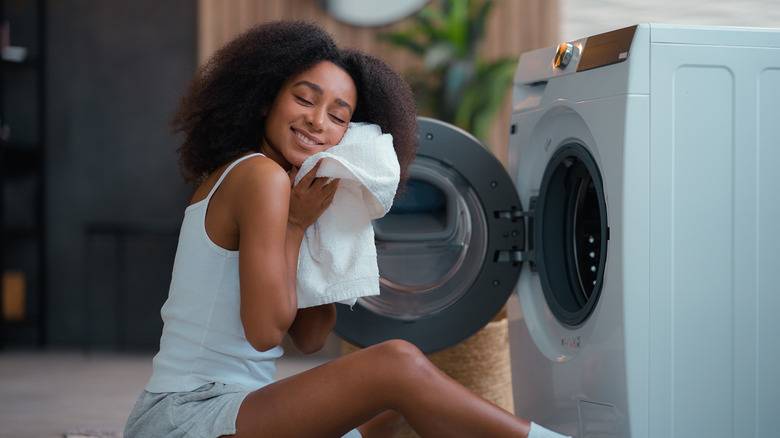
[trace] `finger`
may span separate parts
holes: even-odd
[[[324,191],[325,196],[322,203],[324,208],[327,208],[334,200],[338,185],[338,180],[335,181],[327,185]]]
[[[327,187],[333,189],[335,188],[331,187],[331,181],[335,181],[336,179],[332,177],[317,177],[312,182],[310,186],[312,189],[319,190],[323,190]]]
[[[316,179],[316,174],[321,164],[322,160],[319,160],[312,168],[312,169],[303,176],[299,184],[303,183],[307,185],[311,185]]]
[[[318,191],[324,195],[335,193],[338,187],[338,180],[334,178],[322,177],[324,178],[317,178],[313,183],[311,187],[313,190]]]
[[[335,193],[339,187],[340,179],[336,178],[329,179],[329,181],[326,181],[326,184],[324,188]]]

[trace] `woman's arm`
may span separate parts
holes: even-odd
[[[305,231],[331,203],[337,185],[325,184],[325,179],[314,177],[316,169],[305,176],[294,189],[286,172],[269,159],[248,160],[247,166],[239,166],[234,171],[240,169],[231,185],[236,196],[232,203],[239,232],[239,271],[241,290],[241,319],[247,339],[258,351],[266,351],[279,345],[292,324],[297,313],[296,283],[298,254]]]

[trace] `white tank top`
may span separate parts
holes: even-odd
[[[153,360],[153,374],[145,389],[150,392],[175,392],[190,391],[210,382],[238,384],[250,389],[256,389],[272,383],[276,371],[275,360],[284,353],[280,346],[265,352],[258,352],[247,341],[240,318],[240,295],[239,291],[238,252],[223,249],[210,240],[205,229],[205,216],[211,197],[234,166],[245,159],[263,154],[251,154],[234,161],[223,173],[206,198],[186,208],[181,228],[168,297],[161,311],[164,323],[159,352]]]

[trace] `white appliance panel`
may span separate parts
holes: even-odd
[[[541,178],[550,156],[567,141],[583,142],[600,166],[608,212],[609,239],[603,289],[595,310],[584,323],[572,327],[558,321],[548,308],[537,271],[525,266],[518,281],[517,298],[509,303],[516,413],[545,423],[557,431],[580,437],[689,437],[772,436],[780,427],[780,378],[773,371],[780,360],[780,349],[772,340],[780,328],[780,295],[775,272],[780,264],[780,141],[776,133],[780,111],[780,30],[765,30],[657,25],[639,25],[629,52],[619,52],[620,61],[577,72],[576,68],[589,49],[589,37],[571,43],[577,50],[568,68],[556,69],[552,64],[555,47],[523,54],[516,73],[509,168],[524,206],[539,193]]]

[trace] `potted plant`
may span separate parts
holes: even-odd
[[[493,4],[493,0],[435,0],[412,17],[413,24],[410,28],[391,33],[381,34],[380,38],[394,45],[410,51],[422,58],[423,66],[407,71],[406,75],[417,97],[420,113],[458,126],[485,142],[490,125],[504,101],[512,81],[517,62],[516,56],[487,61],[479,57],[479,46],[484,34],[488,16]]]

